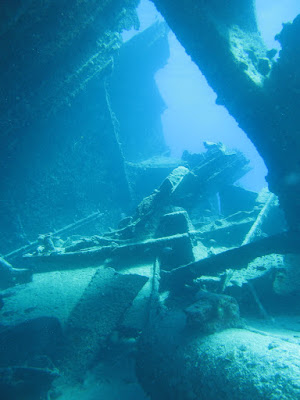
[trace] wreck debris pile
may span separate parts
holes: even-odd
[[[206,338],[220,340],[234,347],[234,336],[238,335],[242,344],[250,334],[255,341],[259,336],[248,331],[240,313],[244,316],[254,314],[266,316],[277,311],[265,299],[264,292],[267,288],[269,298],[280,302],[279,296],[286,292],[286,284],[294,272],[285,273],[285,279],[279,280],[286,268],[285,257],[289,258],[289,272],[297,259],[298,238],[286,231],[283,224],[273,224],[278,215],[278,202],[275,196],[264,190],[259,194],[234,186],[234,182],[248,171],[248,162],[241,153],[226,150],[222,145],[207,144],[206,152],[197,156],[185,153],[181,164],[171,171],[156,190],[141,201],[133,215],[122,218],[117,229],[91,236],[74,235],[64,238],[49,234],[40,236],[33,250],[22,257],[22,266],[26,266],[32,277],[32,282],[12,287],[16,282],[7,284],[8,289],[2,292],[2,318],[5,325],[18,332],[25,320],[37,325],[45,318],[59,326],[57,338],[65,343],[59,356],[47,355],[59,370],[60,377],[52,384],[63,387],[68,381],[78,385],[84,381],[83,371],[88,371],[100,362],[104,363],[112,348],[132,340],[134,348],[138,339],[137,368],[140,381],[153,399],[161,397],[161,390],[167,390],[168,394],[187,390],[189,379],[185,376],[183,385],[179,390],[175,375],[175,386],[171,388],[157,380],[155,386],[162,385],[158,393],[150,382],[157,370],[162,378],[166,373],[167,360],[172,356],[177,369],[185,354],[198,359],[193,346],[200,341],[201,356],[221,364],[229,357],[227,352],[218,356],[208,350]],[[203,379],[210,371],[196,360],[199,369],[189,372],[192,381],[200,373]],[[21,360],[9,360],[3,353],[3,368],[20,367]],[[239,370],[239,359],[234,357],[231,370]],[[231,204],[229,193],[234,193],[241,200]],[[157,351],[163,355],[164,361],[157,367]],[[249,384],[255,392],[257,384],[249,374]],[[174,353],[177,341],[184,343],[182,350]],[[147,348],[154,352],[151,360],[144,354]],[[29,307],[28,300],[38,296],[37,303]],[[270,359],[264,355],[258,370]],[[272,383],[276,368],[276,364],[269,375]],[[194,382],[193,392],[198,394],[199,388]],[[256,351],[260,354],[260,349],[249,348],[249,352]],[[170,339],[167,347],[163,335]],[[217,384],[223,386],[221,375]],[[243,354],[248,357],[248,347]],[[4,332],[0,333],[5,342]],[[268,389],[263,386],[261,393]]]

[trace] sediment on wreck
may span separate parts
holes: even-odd
[[[207,335],[188,331],[186,327],[186,321],[184,313],[178,312],[170,312],[166,315],[161,316],[143,333],[137,358],[137,373],[140,381],[152,400],[170,399],[182,399],[186,400],[199,399],[214,400],[218,398],[239,400],[256,398],[260,400],[280,398],[286,400],[292,400],[299,397],[300,391],[298,382],[300,375],[298,344],[290,343],[279,339],[274,342],[274,338],[265,334],[235,328],[227,329]],[[277,373],[284,368],[285,374]]]

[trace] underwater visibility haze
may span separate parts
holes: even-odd
[[[1,80],[0,135],[1,140],[0,247],[0,398],[4,400],[286,400],[300,400],[300,73],[300,5],[298,0],[184,0],[45,0],[41,2],[14,0],[0,3]]]

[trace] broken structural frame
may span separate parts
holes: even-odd
[[[299,99],[300,81],[299,67],[300,57],[299,45],[300,23],[300,15],[291,23],[285,24],[281,33],[276,36],[282,47],[278,60],[273,59],[277,51],[267,49],[262,38],[257,25],[254,0],[228,0],[224,8],[224,1],[194,0],[152,0],[187,52],[198,66],[217,95],[217,104],[224,105],[253,143],[264,160],[268,170],[267,178],[270,190],[277,195],[291,230],[300,230],[300,166],[299,162],[300,134]]]
[[[163,290],[171,288],[175,290],[181,288],[186,284],[192,284],[193,280],[203,275],[216,275],[220,273],[225,272],[227,268],[241,269],[255,258],[275,253],[278,254],[300,253],[299,243],[300,239],[300,234],[293,232],[284,232],[279,234],[248,243],[236,248],[228,250],[213,256],[193,262],[187,265],[168,271],[161,271],[161,275],[162,279],[161,286]]]

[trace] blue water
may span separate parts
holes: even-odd
[[[240,150],[249,158],[252,169],[239,183],[247,189],[258,191],[267,185],[265,179],[267,169],[262,159],[251,142],[235,121],[228,113],[226,108],[215,104],[216,95],[209,86],[201,72],[186,53],[174,34],[169,32],[170,56],[167,65],[156,74],[156,81],[161,94],[166,104],[167,108],[162,117],[163,128],[166,141],[171,150],[172,155],[179,157],[185,149],[194,152],[203,151],[203,140],[221,141],[229,148],[235,148]],[[278,0],[257,0],[256,4],[258,25],[262,36],[268,48],[280,49],[280,45],[275,39],[275,35],[280,32],[283,23],[293,20],[300,10],[299,1],[295,0],[282,1]],[[138,13],[140,21],[140,31],[151,25],[154,21],[160,21],[164,19],[149,0],[142,0],[138,8]],[[125,41],[138,31],[132,30],[123,34]]]

